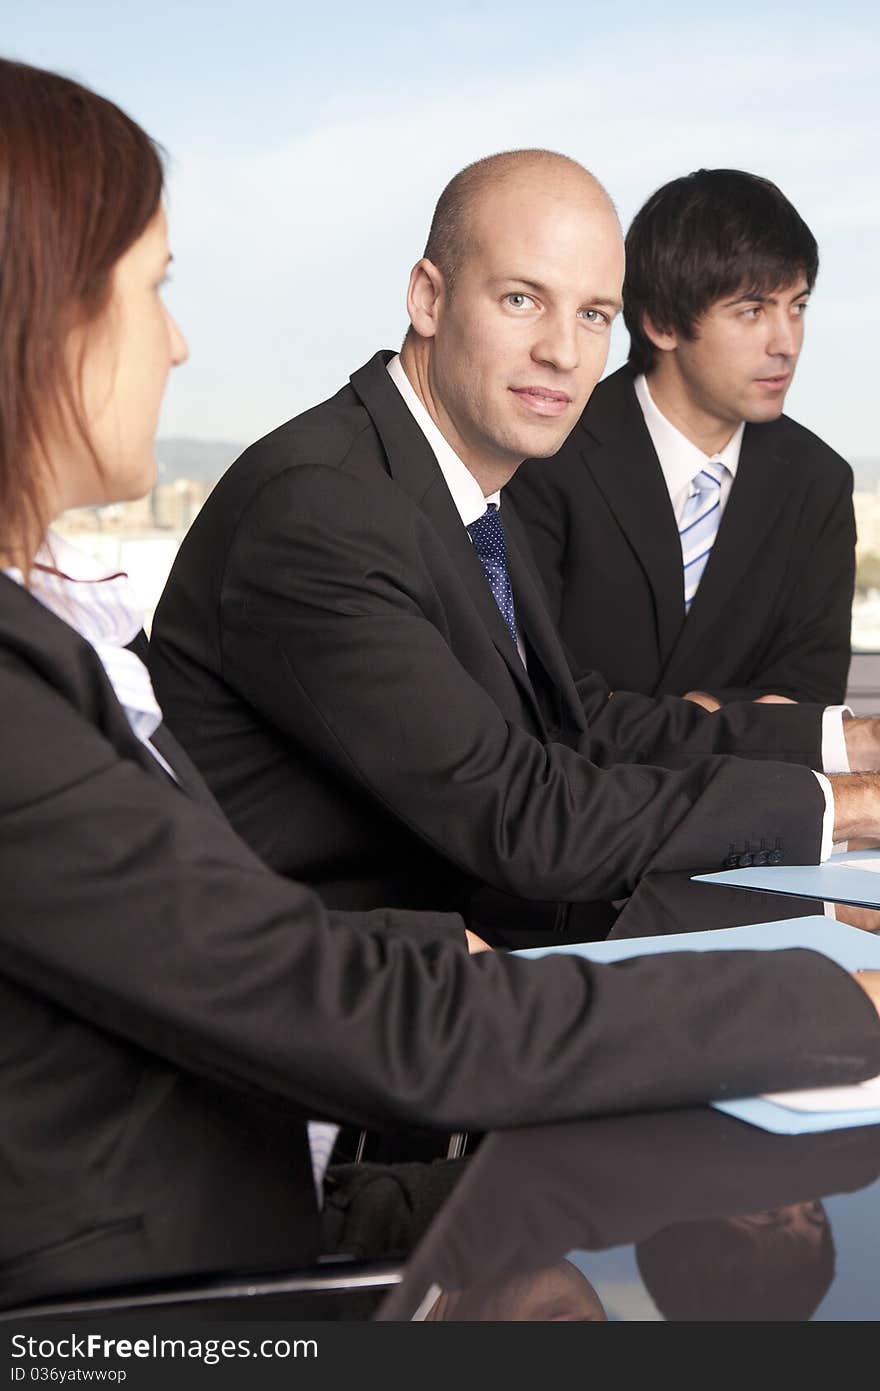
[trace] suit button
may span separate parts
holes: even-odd
[[[738,868],[739,863],[739,859],[737,855],[733,854],[727,857],[723,862],[722,868],[726,870]]]
[[[753,858],[751,854],[747,852],[739,856],[739,863],[740,867],[745,868],[750,867],[753,862]]]
[[[774,850],[768,854],[767,860],[768,864],[776,865],[782,862],[783,856],[779,850]]]
[[[768,853],[764,851],[760,851],[755,854],[753,858],[755,866],[763,866],[767,864],[768,860]]]

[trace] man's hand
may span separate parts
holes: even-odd
[[[872,717],[844,718],[843,728],[849,765],[852,772],[869,772],[880,769],[880,718]]]
[[[833,792],[835,813],[833,838],[835,842],[846,841],[851,843],[857,840],[875,845],[880,839],[880,773],[859,773],[831,775],[830,780]]]
[[[836,920],[870,933],[880,932],[880,910],[857,905],[841,903],[835,903],[833,905]]]
[[[486,951],[491,951],[492,949],[484,940],[474,933],[465,928],[465,933],[469,954],[475,954]]]
[[[721,702],[709,693],[697,690],[693,690],[685,694],[682,698],[688,700],[701,706],[709,712],[714,712],[721,708]],[[775,694],[768,694],[755,698],[754,703],[779,704],[793,704],[798,703],[791,698]]]
[[[721,708],[721,703],[714,697],[707,693],[696,690],[685,694],[682,698],[697,704],[701,706],[709,712],[714,712]]]
[[[864,970],[855,973],[854,978],[857,982],[868,995],[876,1010],[880,1015],[880,970]]]

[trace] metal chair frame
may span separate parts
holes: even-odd
[[[112,1288],[72,1295],[58,1295],[0,1310],[0,1322],[92,1315],[96,1316],[170,1308],[205,1302],[257,1301],[270,1296],[388,1289],[399,1283],[403,1275],[403,1263],[399,1261],[362,1261],[331,1257],[301,1271],[172,1281]],[[253,1317],[260,1317],[255,1308]]]

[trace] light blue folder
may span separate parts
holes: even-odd
[[[844,867],[849,861],[874,861],[880,863],[880,850],[866,850],[831,856],[826,862],[818,865],[753,867],[693,876],[697,881],[824,900],[831,902],[844,902],[871,907],[880,907],[880,873]]]
[[[672,952],[741,949],[759,950],[801,946],[821,952],[848,970],[880,968],[880,938],[827,917],[811,916],[727,929],[528,949],[515,952],[518,956],[535,957],[562,952],[577,954],[596,962],[613,962],[642,955]],[[798,1111],[755,1097],[712,1103],[720,1110],[769,1131],[788,1134],[796,1134],[880,1123],[880,1108],[825,1112]]]

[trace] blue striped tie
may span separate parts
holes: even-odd
[[[475,550],[478,555],[496,603],[516,645],[517,631],[512,588],[506,564],[506,549],[504,532],[498,508],[495,504],[490,503],[481,517],[467,526]]]
[[[691,493],[687,500],[679,522],[679,534],[681,542],[684,573],[684,593],[685,613],[689,612],[716,537],[720,520],[720,485],[726,469],[725,464],[717,460],[708,462],[691,482]]]

